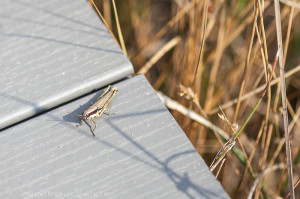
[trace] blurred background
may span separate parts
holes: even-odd
[[[125,53],[133,64],[136,72],[143,73],[155,89],[160,91],[187,108],[193,110],[232,136],[231,126],[242,126],[261,96],[277,52],[277,40],[274,9],[274,1],[238,0],[151,0],[145,1],[127,0],[115,1],[120,26],[126,49]],[[244,162],[236,154],[229,152],[218,178],[227,193],[233,198],[246,198],[253,182],[258,174],[267,168],[280,163],[286,163],[282,114],[282,110],[279,79],[279,67],[277,63],[273,77],[272,85],[248,124],[239,137],[239,141],[235,146],[243,152]],[[299,182],[300,168],[299,160],[300,134],[299,106],[300,102],[300,18],[299,14],[300,6],[300,1],[296,1],[282,0],[280,5],[284,52],[288,107],[294,175],[294,183]],[[173,115],[195,148],[209,166],[217,153],[224,143],[209,129],[176,111],[170,110]],[[266,175],[256,189],[254,198],[284,198],[288,192],[288,178],[286,169],[279,169]],[[120,44],[114,8],[111,0],[93,0],[112,33]],[[193,99],[179,94],[183,91],[187,91],[190,86],[195,95]],[[221,106],[230,124],[217,116]],[[300,186],[296,186],[295,191],[298,198],[300,194]],[[246,161],[250,163],[251,167],[246,167]]]

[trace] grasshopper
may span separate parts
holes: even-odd
[[[88,109],[84,111],[82,115],[80,115],[80,124],[76,126],[78,126],[82,125],[82,120],[88,121],[92,120],[95,126],[93,130],[92,131],[94,138],[95,136],[94,132],[97,126],[95,121],[94,118],[96,117],[100,117],[108,108],[112,101],[114,97],[117,93],[118,91],[117,87],[111,87],[111,85],[109,85],[102,95],[98,98],[97,99]]]

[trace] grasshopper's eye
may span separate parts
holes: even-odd
[[[88,113],[87,115],[86,113],[86,118],[87,118],[92,115],[96,113],[98,110],[97,109],[93,111]]]

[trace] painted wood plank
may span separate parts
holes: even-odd
[[[205,163],[195,150],[182,130],[158,97],[144,76],[140,75],[113,85],[118,87],[118,93],[111,105],[109,112],[115,115],[105,116],[96,120],[98,126],[95,131],[96,137],[92,136],[89,127],[85,124],[79,127],[75,127],[79,120],[74,114],[81,114],[104,90],[96,92],[14,126],[0,133],[0,144],[1,148],[0,159],[0,198],[34,198],[39,197],[62,198],[168,198],[229,198],[219,183],[211,173]]]
[[[1,70],[0,81],[0,129],[8,126],[48,109],[87,93],[128,76],[133,73],[133,68],[130,62],[124,55],[95,12],[86,0],[78,0],[74,1],[64,0],[35,1],[29,0],[13,0],[11,1],[0,1],[0,57],[1,61],[0,66]]]

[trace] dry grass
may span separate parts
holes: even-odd
[[[233,1],[213,0],[140,1],[130,0],[117,1],[116,6],[120,27],[116,22],[113,3],[107,0],[94,0],[116,38],[120,38],[118,32],[122,31],[124,40],[128,55],[136,70],[144,73],[155,89],[159,90],[183,106],[196,112],[216,127],[221,129],[232,137],[231,126],[217,115],[220,105],[229,121],[234,124],[243,125],[259,99],[269,77],[277,50],[276,24],[273,1],[266,1],[262,4],[258,4],[255,0],[237,0]],[[218,178],[229,195],[233,198],[246,198],[257,175],[277,165],[287,164],[284,143],[284,135],[283,110],[282,106],[279,76],[279,67],[277,66],[267,93],[246,127],[240,135],[235,147],[243,151],[246,161],[242,161],[233,153],[229,152]],[[284,0],[285,4],[280,3],[281,24],[283,39],[283,58],[282,62],[285,66],[287,106],[291,147],[291,161],[294,172],[294,182],[299,181],[300,169],[300,121],[299,117],[300,111],[300,23],[299,8],[300,2],[296,0],[295,9],[291,6],[293,1]],[[177,111],[171,112],[199,153],[209,165],[224,142],[207,127]],[[285,197],[289,192],[287,169],[271,171],[261,179],[257,185],[253,197],[258,198],[266,198]],[[300,186],[296,186],[295,191],[295,196],[300,198]]]

